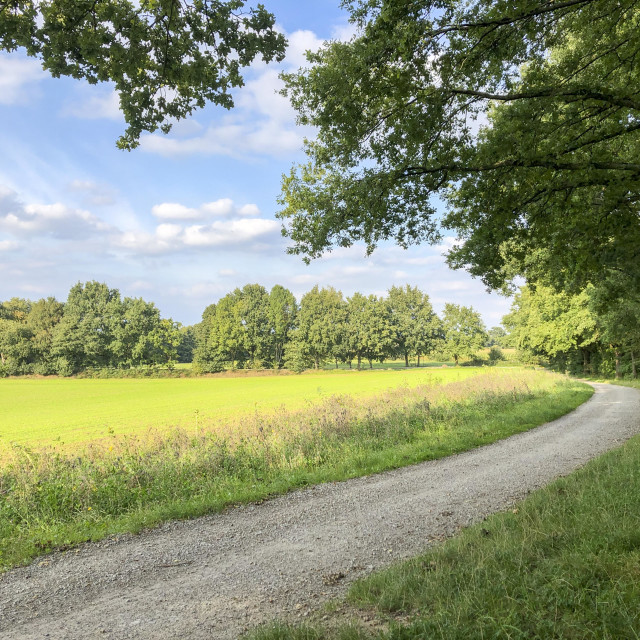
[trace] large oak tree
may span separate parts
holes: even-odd
[[[640,161],[640,6],[633,0],[354,0],[345,2],[361,32],[348,43],[332,42],[310,57],[310,66],[286,77],[288,92],[303,124],[318,127],[318,138],[307,143],[308,163],[294,167],[283,183],[281,218],[293,243],[291,251],[310,259],[335,246],[364,242],[370,251],[389,238],[401,245],[439,241],[442,225],[455,231],[463,242],[448,255],[451,265],[466,268],[493,289],[508,286],[516,274],[577,288],[612,271],[639,273],[635,265],[640,251]],[[445,199],[449,209],[443,220],[437,208],[439,200]]]

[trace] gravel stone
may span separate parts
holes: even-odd
[[[222,513],[188,521],[172,522],[138,535],[124,535],[41,558],[29,566],[0,575],[0,638],[5,640],[105,638],[110,640],[233,639],[252,626],[277,617],[299,619],[344,592],[352,580],[422,551],[492,513],[512,507],[516,501],[559,476],[566,475],[598,455],[621,444],[640,431],[640,392],[634,389],[596,383],[594,397],[568,416],[508,439],[455,456],[344,482],[323,484],[254,505],[231,508]]]

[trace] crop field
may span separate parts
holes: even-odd
[[[34,445],[84,443],[111,435],[138,435],[152,428],[159,430],[205,428],[216,423],[234,421],[255,413],[266,413],[303,408],[334,395],[347,395],[360,398],[372,397],[391,388],[441,384],[463,380],[479,374],[483,369],[466,367],[457,369],[425,368],[396,371],[356,371],[320,372],[301,375],[159,379],[114,379],[20,378],[0,380],[0,448],[11,443]]]

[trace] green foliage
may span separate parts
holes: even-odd
[[[275,368],[280,367],[286,354],[285,346],[288,344],[292,330],[295,329],[298,309],[297,301],[291,292],[280,285],[275,285],[272,289],[269,295],[269,307],[268,312],[271,335],[271,354]]]
[[[88,368],[141,366],[146,365],[170,365],[177,359],[176,348],[179,336],[177,328],[171,320],[162,320],[156,306],[141,299],[121,298],[118,291],[98,282],[87,282],[73,286],[65,305],[50,297],[33,302],[15,298],[0,304],[0,376],[33,373],[43,375],[58,374],[64,376],[72,375]]]
[[[351,360],[351,353],[357,360],[357,368],[361,369],[361,361],[363,357],[368,360],[371,368],[373,360],[382,361],[391,354],[394,341],[394,332],[389,308],[383,300],[374,295],[366,297],[359,293],[355,293],[352,297],[347,300],[347,317],[344,329],[344,335],[347,346],[348,359]]]
[[[177,359],[179,363],[191,363],[194,357],[194,353],[197,343],[196,332],[196,328],[192,326],[179,326],[180,342],[177,347]]]
[[[543,285],[523,287],[515,297],[511,311],[502,321],[510,329],[512,342],[519,351],[521,360],[525,362],[549,362],[560,369],[587,375],[597,374],[619,378],[625,375],[637,376],[636,358],[640,348],[640,299],[628,277],[618,273],[612,273],[596,285],[590,285],[577,294],[559,293]]]
[[[245,0],[193,1],[165,0],[104,0],[97,2],[86,0],[13,0],[0,3],[0,48],[11,51],[24,47],[28,55],[38,57],[54,78],[62,75],[85,79],[92,84],[109,81],[114,83],[119,96],[120,107],[128,126],[117,146],[126,149],[137,147],[142,131],[154,131],[159,127],[166,133],[171,129],[171,120],[185,118],[208,101],[226,108],[233,107],[231,90],[244,84],[240,70],[259,58],[266,62],[284,59],[286,43],[284,36],[274,28],[274,17],[261,5],[244,10]]]
[[[442,323],[442,328],[444,336],[442,347],[444,353],[452,357],[457,365],[460,358],[472,358],[486,341],[486,335],[484,325],[478,313],[474,311],[472,307],[468,307],[447,303],[445,305]]]
[[[391,287],[386,298],[355,293],[347,302],[336,289],[315,287],[304,295],[299,306],[291,291],[277,284],[269,293],[260,284],[248,284],[229,293],[204,310],[201,322],[193,327],[182,327],[170,320],[161,318],[157,306],[140,298],[121,298],[119,291],[94,281],[73,285],[65,305],[52,298],[35,302],[15,298],[0,304],[0,376],[29,373],[71,375],[91,370],[93,377],[103,368],[105,377],[113,377],[115,368],[126,368],[145,376],[149,375],[148,367],[173,368],[177,362],[192,362],[194,374],[216,373],[229,369],[280,369],[283,365],[297,372],[331,363],[337,368],[356,359],[360,369],[364,358],[373,369],[373,363],[403,357],[407,367],[411,358],[427,357],[442,346],[443,332],[441,321],[434,312],[428,296],[415,287]],[[468,345],[459,355],[471,359],[473,347]]]
[[[435,350],[441,331],[439,320],[434,312],[428,296],[417,288],[407,285],[403,288],[395,286],[388,290],[387,304],[390,310],[395,336],[393,351],[394,355],[405,358],[405,366],[409,366],[409,358],[423,354],[428,354]]]
[[[303,124],[318,127],[318,137],[305,143],[308,160],[283,177],[280,214],[293,245],[290,250],[308,259],[318,257],[329,247],[364,242],[370,252],[383,240],[391,239],[401,245],[440,240],[438,195],[451,206],[442,223],[464,240],[449,252],[450,265],[467,268],[493,289],[509,286],[517,274],[578,290],[610,268],[640,280],[637,262],[640,171],[636,153],[640,137],[640,105],[635,89],[640,83],[636,54],[640,44],[640,10],[634,0],[585,0],[542,4],[535,2],[353,0],[344,4],[360,31],[350,42],[331,41],[310,57],[311,65],[285,77],[287,92]]]
[[[490,347],[496,346],[499,347],[506,347],[510,345],[509,337],[507,333],[503,327],[496,326],[491,328],[487,331],[487,341],[485,346]]]
[[[340,353],[345,333],[346,307],[342,294],[331,287],[321,289],[316,285],[302,297],[298,314],[298,327],[294,337],[298,344],[296,348],[307,358],[313,362],[314,367],[318,369],[323,361],[335,354]]]

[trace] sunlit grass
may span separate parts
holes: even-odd
[[[450,382],[477,375],[482,370],[475,368],[423,369],[401,371],[317,372],[301,375],[288,375],[159,379],[115,379],[17,378],[0,380],[0,449],[11,442],[26,444],[83,443],[112,434],[142,434],[151,427],[161,430],[176,428],[192,429],[197,411],[200,426],[234,419],[254,413],[279,410],[283,405],[287,411],[300,408],[336,394],[367,398],[393,387]]]

